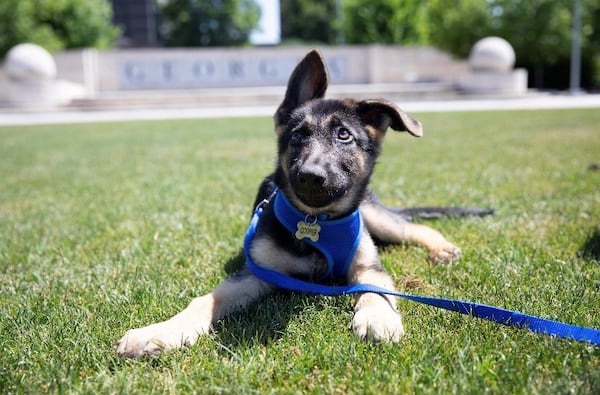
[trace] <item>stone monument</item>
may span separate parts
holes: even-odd
[[[32,108],[49,108],[69,104],[74,98],[81,98],[86,96],[85,88],[79,84],[57,79],[57,69],[55,61],[51,54],[43,48],[35,44],[25,43],[11,48],[5,58],[2,73],[0,73],[0,104],[11,107]]]
[[[477,42],[473,47],[470,52],[469,60],[470,72],[462,76],[458,79],[457,86],[458,90],[465,93],[472,94],[509,95],[524,95],[527,91],[527,71],[524,69],[514,69],[515,59],[515,52],[511,45],[505,40],[499,37],[487,37]]]

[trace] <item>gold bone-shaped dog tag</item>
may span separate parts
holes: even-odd
[[[316,243],[319,239],[319,233],[322,227],[317,223],[309,223],[305,221],[301,221],[297,223],[297,231],[294,236],[299,240],[306,238],[311,240]]]

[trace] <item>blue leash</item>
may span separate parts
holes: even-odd
[[[329,296],[337,296],[369,292],[373,293],[391,295],[424,304],[510,326],[529,329],[531,331],[561,338],[590,343],[600,347],[600,330],[572,325],[501,308],[478,303],[451,299],[412,295],[393,291],[370,284],[355,284],[343,286],[331,286],[303,281],[257,265],[251,258],[249,254],[250,244],[256,233],[256,229],[263,210],[260,204],[254,214],[244,240],[244,251],[246,259],[246,265],[252,274],[264,281],[287,290],[303,293],[319,294]]]

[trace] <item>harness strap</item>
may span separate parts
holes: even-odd
[[[332,286],[308,282],[259,266],[250,258],[249,247],[255,235],[257,226],[263,210],[259,205],[253,216],[244,241],[244,251],[246,258],[246,265],[253,275],[268,283],[287,290],[303,293],[319,294],[329,296],[337,296],[368,292],[373,293],[391,295],[424,304],[510,326],[529,329],[534,332],[571,340],[591,343],[596,346],[600,346],[600,329],[582,327],[538,317],[515,311],[473,302],[452,299],[420,296],[397,292],[369,284],[355,284],[343,286]]]

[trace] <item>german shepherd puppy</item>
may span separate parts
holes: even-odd
[[[263,213],[247,253],[260,266],[292,276],[315,281],[325,272],[328,264],[324,256],[304,240],[299,240],[277,220],[271,198],[276,188],[295,209],[311,218],[340,219],[359,209],[364,225],[357,241],[357,247],[344,278],[336,279],[349,283],[367,283],[394,290],[394,282],[381,266],[374,240],[386,243],[415,243],[427,249],[432,261],[449,262],[459,258],[461,250],[436,231],[424,225],[408,222],[400,212],[383,207],[369,188],[369,183],[387,128],[419,137],[423,135],[422,124],[387,100],[329,100],[323,98],[328,84],[327,70],[319,52],[312,50],[300,61],[290,77],[284,99],[274,115],[275,129],[278,139],[278,153],[275,172],[265,179],[259,189],[255,206],[264,200]],[[212,293],[193,299],[188,307],[168,320],[144,327],[130,330],[117,342],[117,354],[128,357],[152,355],[194,344],[200,335],[206,334],[214,323],[233,311],[244,307],[272,291],[275,287],[244,270],[224,281]],[[360,339],[397,342],[405,333],[395,297],[363,292],[354,296],[353,330]]]

